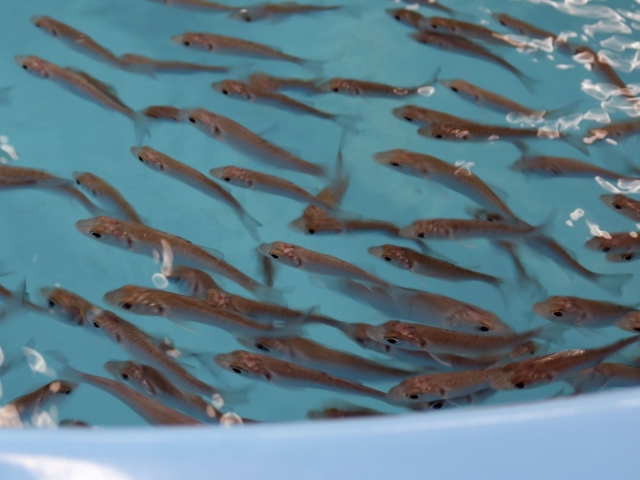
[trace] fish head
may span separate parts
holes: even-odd
[[[602,202],[609,207],[619,212],[624,215],[628,216],[632,216],[637,215],[637,208],[635,202],[624,195],[618,194],[604,194],[599,197]]]
[[[104,364],[104,369],[112,375],[116,379],[133,386],[151,395],[157,394],[157,390],[155,388],[153,383],[148,381],[145,375],[144,369],[141,364],[131,361],[109,361]]]
[[[552,296],[545,300],[534,304],[532,309],[537,315],[550,321],[573,324],[578,324],[586,318],[587,314],[577,301],[573,297],[559,296]]]
[[[33,55],[27,56],[17,56],[14,58],[15,62],[25,70],[32,74],[42,78],[49,78],[50,63],[49,62],[38,57]]]
[[[97,192],[95,187],[96,183],[96,176],[88,172],[75,172],[75,170],[72,174],[76,184],[84,190],[91,194],[93,197],[97,196]]]
[[[414,222],[408,226],[400,230],[399,235],[404,238],[409,238],[413,239],[415,238],[422,239],[427,238],[432,236],[436,238],[441,237],[449,237],[449,230],[435,221],[424,220]]]
[[[232,166],[226,166],[217,168],[211,169],[209,173],[213,177],[235,186],[246,188],[252,188],[253,183],[250,177],[244,169]]]
[[[233,12],[228,15],[228,18],[238,21],[246,22],[248,23],[267,18],[268,14],[267,10],[263,8],[241,8]]]
[[[75,294],[66,290],[59,288],[43,288],[39,291],[47,303],[48,308],[48,312],[73,324],[80,326],[86,326],[90,325],[88,318],[88,313],[94,306],[82,298]]]
[[[292,229],[311,235],[326,232],[332,232],[339,233],[343,231],[344,227],[340,222],[320,207],[314,205],[310,205],[303,211],[303,216],[291,222],[290,225]]]
[[[596,236],[586,242],[585,245],[586,248],[591,250],[604,252],[605,253],[609,253],[614,247],[612,240],[612,238],[607,238],[603,236]]]
[[[434,17],[423,18],[420,24],[421,29],[423,30],[430,29],[428,30],[450,32],[456,30],[455,25],[449,20],[445,18],[441,17],[433,16]]]
[[[416,27],[423,16],[417,12],[403,8],[399,8],[397,9],[387,9],[386,12],[389,16],[402,23],[404,23],[410,26]]]
[[[56,22],[49,16],[33,16],[30,20],[35,26],[41,29],[47,33],[53,35],[51,36],[58,37],[59,33],[56,26]]]
[[[215,50],[215,45],[212,43],[210,38],[205,35],[200,33],[191,32],[187,32],[183,34],[171,37],[171,41],[175,44],[186,46],[192,48],[211,51]]]
[[[172,106],[151,106],[141,111],[146,116],[150,118],[157,119],[168,120],[176,122],[180,121],[181,110]]]
[[[620,319],[616,322],[616,326],[621,329],[634,333],[640,333],[640,311],[631,311],[625,315]]]
[[[462,80],[458,79],[448,80],[442,79],[438,81],[442,85],[448,88],[452,91],[457,93],[460,92],[468,93],[469,87],[470,85],[466,82]]]
[[[246,347],[259,350],[261,352],[273,356],[278,353],[284,353],[288,350],[284,341],[274,337],[263,337],[261,338],[255,338],[251,339],[241,338],[237,339],[240,344]]]
[[[162,160],[162,154],[159,152],[147,146],[143,146],[141,147],[131,147],[130,151],[141,163],[150,168],[157,171],[161,172],[165,170],[165,166]]]
[[[174,266],[171,271],[167,276],[168,279],[179,283],[185,292],[189,295],[198,298],[204,298],[210,290],[221,291],[221,290],[217,283],[213,280],[209,274],[201,270],[185,266]]]
[[[318,86],[319,90],[325,92],[344,93],[357,94],[361,93],[357,87],[351,80],[343,78],[336,77],[322,83]]]
[[[496,390],[520,390],[536,386],[553,380],[553,375],[545,369],[543,365],[539,365],[534,359],[509,364],[502,368],[491,381],[491,387]]]
[[[492,334],[506,334],[513,333],[513,330],[498,317],[491,312],[486,311],[470,305],[464,305],[457,309],[449,316],[448,325],[453,329],[457,331],[463,331],[469,333]]]
[[[214,306],[218,308],[223,308],[235,310],[231,304],[232,300],[230,295],[228,293],[221,291],[209,290],[206,294],[204,301],[210,305]]]
[[[528,173],[535,169],[530,166],[531,162],[529,158],[523,156],[512,164],[510,167],[511,171],[517,172]]]
[[[218,118],[215,114],[204,109],[198,108],[199,109],[181,110],[179,116],[179,121],[188,122],[192,124],[206,134],[210,134],[217,138],[222,132],[218,120]]]
[[[628,262],[640,259],[640,256],[636,253],[632,251],[627,252],[619,253],[607,253],[606,257],[607,261],[614,263],[619,263]]]
[[[389,348],[399,348],[413,350],[418,350],[427,345],[418,335],[413,324],[402,322],[396,320],[392,320],[378,326],[368,326],[367,331],[368,337],[377,342],[384,345]]]
[[[76,229],[84,235],[99,241],[124,248],[132,248],[132,241],[127,232],[125,223],[121,220],[110,217],[102,216],[84,220],[76,221]]]
[[[510,18],[507,14],[498,12],[491,12],[491,17],[502,25],[505,26],[510,26]]]
[[[368,249],[368,253],[383,260],[388,263],[398,268],[409,270],[413,267],[413,263],[408,254],[407,249],[398,246],[387,244],[375,247],[371,247]]]
[[[164,312],[164,308],[161,303],[156,297],[156,290],[135,286],[137,285],[126,285],[118,289],[107,292],[103,297],[104,301],[111,305],[116,306],[124,310],[141,315],[162,315]]]
[[[122,327],[125,321],[114,313],[107,310],[103,310],[98,308],[94,308],[88,312],[88,319],[95,329],[99,329],[102,333],[117,343],[120,343],[122,339]]]
[[[424,394],[415,384],[414,379],[406,379],[399,384],[394,386],[389,390],[387,395],[390,400],[397,403],[410,403],[427,401]]]
[[[240,350],[239,350],[226,354],[215,355],[214,360],[217,365],[222,368],[238,375],[245,376],[264,375],[268,373],[263,366],[259,355]]]
[[[48,388],[45,396],[66,395],[70,394],[77,388],[78,384],[70,382],[63,380],[56,380],[48,384]]]
[[[249,92],[248,85],[242,82],[234,80],[228,79],[219,82],[215,82],[211,84],[212,88],[216,91],[228,96],[237,97],[244,97],[250,100],[251,96]]]
[[[424,112],[425,109],[414,105],[406,105],[405,106],[394,108],[392,112],[395,117],[408,122],[413,123],[426,123]]]
[[[262,255],[270,257],[279,262],[291,267],[298,268],[302,266],[302,259],[295,245],[289,244],[282,242],[275,242],[268,244],[263,244],[259,247],[259,251]]]
[[[433,123],[428,125],[424,125],[418,129],[418,134],[427,138],[440,139],[453,139],[465,141],[469,139],[469,132],[460,126],[450,125],[438,123],[439,124]]]
[[[422,176],[429,175],[424,161],[422,161],[410,152],[402,149],[396,149],[383,152],[379,152],[372,155],[372,159],[378,164],[389,167],[393,169],[401,172],[418,176]]]
[[[517,359],[531,357],[542,352],[548,346],[544,346],[534,341],[530,340],[526,342],[513,348],[513,349],[509,355],[509,359]]]

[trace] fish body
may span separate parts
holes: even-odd
[[[616,232],[601,236],[596,236],[586,242],[585,245],[589,250],[598,250],[605,253],[619,253],[623,254],[640,252],[640,236],[635,232]]]
[[[215,139],[226,142],[232,147],[250,155],[273,166],[293,170],[312,175],[322,176],[326,173],[322,167],[307,161],[275,145],[236,122],[228,118],[203,109],[182,111],[181,116],[187,119],[205,134],[211,136]]]
[[[582,178],[591,178],[598,176],[611,181],[616,181],[620,179],[628,179],[629,177],[611,171],[586,162],[570,158],[547,156],[524,156],[512,164],[511,169],[517,171],[527,174],[531,174],[548,178],[559,177]]]
[[[262,72],[255,72],[250,75],[248,79],[249,83],[264,89],[275,91],[292,89],[290,90],[298,90],[307,93],[322,93],[317,84],[319,80],[315,79],[307,80],[295,78],[287,78],[275,77]]]
[[[415,10],[409,10],[405,8],[398,8],[396,9],[387,9],[386,12],[388,14],[396,20],[418,30],[420,29],[420,22],[427,18]]]
[[[514,31],[519,34],[525,35],[542,39],[551,38],[555,41],[558,41],[558,36],[548,31],[542,29],[504,13],[495,12],[492,15],[500,24]]]
[[[269,256],[280,263],[294,268],[298,268],[311,273],[334,276],[359,280],[381,286],[388,286],[387,282],[365,271],[354,265],[344,261],[336,257],[305,249],[299,246],[282,242],[275,242],[268,244],[264,244],[259,247],[259,252],[266,256]]]
[[[89,313],[98,307],[76,294],[67,290],[60,288],[43,288],[39,291],[46,300],[48,313],[66,322],[69,322],[74,325],[93,329],[94,328],[89,320]]]
[[[478,105],[485,106],[503,113],[517,112],[532,117],[541,117],[545,115],[545,110],[535,110],[518,103],[506,97],[484,89],[478,86],[461,79],[454,79],[452,80],[440,80],[440,83],[465,99],[471,100]]]
[[[341,9],[341,6],[326,6],[302,4],[294,2],[270,3],[261,3],[242,8],[230,14],[229,18],[246,22],[253,22],[272,18],[279,19],[293,15],[305,14],[336,10]]]
[[[416,221],[401,230],[400,235],[406,238],[410,238],[452,240],[470,238],[487,238],[493,240],[524,238],[536,233],[536,227],[524,223],[520,225],[515,225],[504,223],[497,223],[474,219],[469,220],[465,219],[430,219]]]
[[[498,140],[504,138],[510,141],[514,139],[543,138],[552,139],[559,138],[567,141],[566,133],[534,128],[517,128],[475,123],[460,124],[454,123],[439,123],[441,124],[424,125],[418,129],[418,134],[425,137],[430,138],[450,140],[473,141],[489,141]]]
[[[408,104],[394,109],[391,111],[395,117],[406,121],[420,125],[428,125],[444,123],[449,124],[456,124],[461,125],[474,123],[464,118],[459,117],[435,110]]]
[[[600,387],[627,387],[640,385],[640,368],[632,366],[614,363],[603,362],[594,368],[591,373]]]
[[[221,12],[237,11],[239,7],[235,7],[206,0],[150,0],[155,2],[164,4],[171,7],[175,6],[198,11]]]
[[[591,66],[591,70],[609,82],[613,84],[622,90],[621,95],[628,97],[633,98],[634,96],[629,89],[626,84],[618,75],[610,63],[602,60],[599,54],[589,47],[585,45],[569,45],[575,55],[581,57],[581,59],[588,62]]]
[[[119,212],[128,220],[135,223],[143,223],[133,206],[122,196],[118,190],[103,179],[89,172],[74,172],[74,177],[77,185],[81,187],[102,203],[105,204]]]
[[[183,290],[189,295],[195,298],[201,299],[206,299],[209,291],[220,291],[222,290],[209,274],[201,270],[195,268],[178,265],[172,267],[171,272],[167,275],[167,279],[176,281],[180,283]]]
[[[602,202],[613,210],[636,222],[640,222],[640,202],[622,194],[604,194],[599,197]]]
[[[164,120],[174,122],[179,122],[181,113],[180,109],[172,106],[150,106],[140,112],[146,116],[146,117],[157,120]]]
[[[271,289],[250,278],[229,264],[211,254],[204,249],[180,237],[151,228],[147,226],[103,216],[76,222],[76,228],[85,235],[101,242],[137,253],[153,257],[154,252],[163,252],[166,246],[171,249],[175,263],[202,268],[224,276],[255,294],[262,295],[268,295]]]
[[[223,66],[205,65],[173,60],[160,60],[151,58],[143,55],[127,53],[122,55],[121,58],[126,64],[128,68],[138,68],[148,72],[186,73],[197,72],[201,72],[224,73],[229,71],[228,67]]]
[[[277,385],[316,388],[371,397],[381,399],[387,398],[385,393],[352,381],[337,377],[321,371],[315,370],[264,355],[239,350],[231,353],[218,355],[214,357],[215,362],[222,368],[256,380],[262,380]]]
[[[486,27],[479,25],[455,19],[434,16],[424,18],[419,21],[417,28],[423,31],[436,31],[440,34],[443,32],[447,34],[455,35],[467,39],[477,39],[491,44],[508,45],[513,45],[503,37],[504,36]]]
[[[381,83],[348,78],[334,77],[318,86],[324,92],[332,92],[359,96],[391,98],[403,97],[416,94],[420,87],[403,87],[393,86]]]
[[[588,131],[588,136],[583,140],[591,142],[611,138],[616,142],[629,136],[636,135],[640,132],[640,120],[632,119],[620,122],[612,123],[608,125],[590,129]]]
[[[68,395],[76,389],[77,385],[73,383],[63,380],[55,380],[35,390],[12,400],[8,404],[14,406],[20,416],[24,419],[29,420],[32,414],[44,408],[49,403],[53,401],[58,395]]]

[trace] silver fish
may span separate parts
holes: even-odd
[[[44,408],[47,404],[51,402],[58,396],[71,394],[77,388],[77,384],[62,380],[55,380],[33,391],[9,401],[8,404],[14,406],[21,417],[26,420],[30,420],[32,414]]]
[[[174,159],[163,153],[146,146],[141,147],[133,147],[130,149],[132,154],[147,167],[174,178],[231,207],[252,237],[257,240],[260,239],[256,228],[262,225],[245,211],[243,207],[231,194],[200,172],[184,163]]]
[[[204,133],[218,140],[226,142],[232,147],[250,155],[257,159],[276,167],[294,170],[304,173],[321,176],[325,174],[324,168],[307,161],[275,145],[244,127],[240,124],[228,118],[203,109],[181,111],[181,118],[185,118]]]
[[[315,13],[327,11],[338,10],[342,8],[341,6],[326,6],[302,4],[295,2],[288,1],[280,3],[261,3],[242,8],[230,14],[229,18],[246,22],[253,22],[266,19],[270,19],[274,17],[279,20],[283,17],[287,17],[293,15]]]
[[[144,72],[153,73],[157,72],[162,73],[186,73],[201,72],[224,73],[230,71],[229,67],[221,66],[205,65],[173,60],[161,60],[155,59],[139,54],[126,53],[120,57],[129,69],[140,70]]]
[[[143,223],[139,216],[131,204],[111,185],[103,179],[94,174],[87,172],[74,172],[72,176],[76,179],[76,184],[81,187],[102,203],[107,205],[122,213],[127,220],[137,223]]]
[[[259,248],[259,252],[276,260],[280,263],[294,268],[298,268],[306,271],[312,273],[355,279],[381,286],[388,286],[387,282],[365,271],[354,265],[344,261],[336,257],[305,249],[299,246],[282,242],[274,242],[269,244],[262,244]]]
[[[148,256],[153,256],[154,252],[163,252],[167,248],[171,249],[175,263],[202,268],[224,276],[258,296],[268,296],[276,294],[271,289],[252,279],[221,259],[204,249],[180,237],[151,228],[147,226],[104,216],[75,222],[78,231],[87,236],[113,246]]]
[[[215,362],[222,368],[237,374],[257,380],[262,380],[277,385],[292,386],[323,389],[366,396],[385,400],[385,393],[352,381],[337,377],[321,371],[315,370],[264,355],[238,350],[231,353],[218,355],[214,357]]]

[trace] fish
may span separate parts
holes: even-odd
[[[617,141],[621,140],[629,136],[637,135],[640,131],[640,120],[632,119],[612,123],[608,125],[590,129],[587,131],[587,135],[583,141],[590,144],[599,140],[610,139]]]
[[[265,337],[250,339],[237,339],[242,346],[256,349],[264,354],[299,365],[351,380],[362,381],[370,381],[403,378],[415,374],[415,372],[386,366],[359,356],[337,350],[331,349],[319,343],[300,337],[276,338]]]
[[[118,381],[113,380],[79,371],[67,366],[65,372],[77,378],[80,382],[88,384],[100,389],[115,397],[124,403],[139,415],[146,421],[152,425],[187,425],[192,426],[199,425],[203,425],[203,423],[189,416],[171,408],[153,399],[149,398],[130,387]]]
[[[218,421],[223,413],[199,396],[182,390],[175,385],[160,371],[149,365],[132,361],[109,361],[104,364],[104,369],[118,380],[161,403],[166,404],[196,418],[203,421]]]
[[[311,70],[321,70],[321,63],[316,61],[310,60],[287,54],[275,48],[262,44],[235,37],[226,36],[208,33],[188,32],[170,38],[173,43],[197,49],[204,50],[214,53],[245,56],[266,60],[276,60],[294,63],[302,66]]]
[[[181,113],[180,109],[172,106],[151,106],[144,109],[141,113],[150,118],[158,120],[164,120],[174,122],[179,122]]]
[[[91,426],[87,423],[81,420],[75,419],[65,419],[63,420],[62,420],[58,423],[58,427],[78,427],[91,428]]]
[[[121,56],[121,60],[126,64],[128,69],[139,69],[146,72],[153,73],[157,72],[162,73],[187,73],[200,72],[223,73],[229,72],[230,68],[225,66],[205,65],[173,60],[161,60],[155,59],[139,54],[126,53]]]
[[[564,341],[560,338],[567,326],[551,324],[531,330],[518,333],[514,332],[490,335],[449,330],[420,324],[403,322],[396,320],[391,320],[383,324],[367,328],[367,336],[381,344],[387,344],[407,350],[419,350],[426,351],[435,356],[441,353],[464,355],[469,355],[499,353],[507,353],[515,347],[536,338],[553,342]],[[548,329],[544,327],[561,327]]]
[[[422,85],[405,87],[394,86],[381,83],[350,78],[334,77],[319,85],[320,90],[324,92],[329,92],[345,94],[366,97],[393,98],[404,97],[417,94],[424,87],[432,85],[436,82],[440,69],[438,68],[434,75]]]
[[[621,90],[620,94],[625,97],[634,98],[635,96],[631,91],[626,84],[618,75],[611,64],[607,60],[603,61],[598,53],[588,46],[584,45],[576,45],[568,44],[569,48],[573,51],[574,55],[580,57],[582,61],[585,61],[591,65],[591,71],[597,74],[605,80],[615,85]]]
[[[28,420],[31,418],[32,414],[44,408],[49,403],[56,399],[57,396],[68,395],[72,393],[77,388],[77,384],[72,383],[65,380],[54,380],[33,391],[9,401],[8,404],[14,406],[21,418]]]
[[[154,252],[162,252],[170,247],[175,263],[184,265],[203,268],[226,277],[256,295],[269,297],[277,294],[271,288],[267,287],[252,279],[212,253],[220,254],[196,245],[181,237],[157,230],[147,226],[105,216],[101,216],[76,222],[76,229],[86,236],[107,244],[136,253],[153,257]]]
[[[637,233],[632,231],[633,232],[617,232],[604,234],[601,236],[595,236],[585,243],[585,247],[591,250],[597,250],[606,253],[635,253],[640,252],[640,237]]]
[[[535,37],[541,39],[551,38],[558,43],[559,39],[557,35],[551,32],[542,29],[521,20],[515,18],[505,13],[494,12],[490,15],[502,25],[514,31],[519,34]]]
[[[448,34],[458,36],[467,39],[476,39],[490,44],[499,45],[519,46],[521,47],[526,45],[507,38],[501,34],[481,25],[476,24],[454,19],[432,16],[434,17],[425,17],[418,22],[417,28],[422,31],[429,31]]]
[[[337,405],[329,406],[320,410],[309,410],[307,413],[307,417],[312,420],[325,419],[337,419],[365,417],[385,415],[383,413],[377,410],[366,407],[351,404],[344,402],[340,402]]]
[[[318,252],[312,251],[296,245],[283,242],[272,242],[272,243],[260,245],[259,252],[265,256],[269,256],[280,263],[294,268],[298,268],[311,273],[334,276],[359,280],[377,285],[386,287],[388,283],[374,275],[365,271],[354,265],[336,257]]]
[[[297,365],[272,357],[240,350],[229,353],[214,356],[215,363],[220,367],[231,372],[257,380],[262,380],[277,385],[300,387],[315,388],[365,396],[383,400],[387,398],[385,393],[353,381],[334,376],[324,372]]]
[[[35,16],[31,18],[31,22],[37,27],[48,33],[54,37],[58,38],[73,49],[89,56],[95,59],[106,63],[121,69],[127,69],[128,63],[100,44],[88,35],[49,16]]]
[[[621,387],[636,386],[640,384],[640,368],[632,366],[615,363],[603,362],[596,366],[591,372],[591,374],[598,384],[598,387]]]
[[[160,370],[172,380],[185,388],[211,398],[223,392],[206,383],[199,380],[182,367],[177,361],[164,353],[157,345],[157,341],[131,323],[127,321],[110,311],[97,309],[89,312],[89,321],[107,337],[115,342],[123,349],[142,362],[149,364]]]
[[[640,332],[640,310],[628,306],[602,301],[570,296],[553,296],[535,304],[531,307],[537,315],[550,321],[569,324],[577,327],[600,328],[614,326],[635,333]]]
[[[174,265],[167,276],[168,279],[179,283],[183,291],[188,295],[201,300],[206,299],[209,291],[222,291],[221,288],[210,275],[203,271],[198,269],[181,265]]]
[[[296,171],[317,176],[325,176],[325,171],[323,167],[307,161],[281,148],[249,130],[240,124],[228,118],[203,109],[181,111],[181,118],[187,119],[206,135],[211,136],[215,139],[226,142],[233,148],[243,152],[272,166]]]
[[[628,218],[636,222],[640,222],[640,202],[622,194],[602,194],[599,198],[603,203],[615,211]]]
[[[121,214],[128,220],[135,223],[143,223],[133,206],[111,185],[103,179],[89,172],[74,172],[73,175],[77,185],[81,187],[95,198]]]
[[[391,388],[388,393],[390,399],[399,403],[411,403],[453,399],[461,396],[472,395],[491,387],[491,383],[502,371],[502,367],[493,367],[482,370],[477,370],[453,372],[440,372],[410,377]]]
[[[289,333],[291,329],[286,327],[280,328],[255,322],[235,312],[221,308],[215,307],[208,303],[191,297],[162,290],[145,288],[134,285],[126,285],[118,289],[107,292],[103,297],[106,303],[138,315],[158,316],[178,321],[183,320],[200,323],[222,329],[231,333],[240,334],[248,334],[276,335]]]
[[[570,379],[578,373],[594,368],[606,358],[635,343],[640,340],[640,336],[632,336],[600,348],[565,350],[556,353],[509,364],[503,367],[501,373],[491,381],[492,388],[499,390],[522,389]]]
[[[466,269],[445,261],[432,257],[423,254],[414,250],[396,245],[384,244],[385,245],[371,247],[367,250],[370,254],[400,269],[412,271],[415,274],[452,281],[461,281],[470,280],[483,282],[491,285],[495,287],[500,288],[505,281],[497,277]]]
[[[218,179],[235,186],[263,192],[284,197],[307,204],[312,204],[328,210],[335,210],[335,205],[317,198],[312,194],[292,182],[277,176],[267,174],[248,169],[231,166],[225,166],[216,168],[210,170],[210,175]]]
[[[158,3],[162,3],[170,7],[175,6],[182,8],[199,11],[222,12],[226,12],[238,10],[240,8],[207,0],[150,0]]]
[[[518,78],[528,91],[532,92],[532,87],[537,81],[522,72],[510,63],[481,46],[462,36],[452,35],[430,31],[421,31],[409,34],[411,38],[420,43],[437,47],[447,51],[451,51],[489,61],[507,70]]]
[[[68,290],[57,287],[53,288],[41,288],[40,293],[46,300],[48,313],[65,322],[68,322],[76,326],[94,328],[89,319],[89,313],[93,310],[99,309],[98,307],[80,296]]]
[[[420,31],[420,24],[423,20],[427,18],[418,12],[414,10],[409,10],[405,8],[399,8],[395,9],[387,9],[385,12],[396,20]]]
[[[607,261],[614,263],[618,263],[627,262],[639,259],[640,257],[636,252],[627,252],[623,253],[608,253],[606,256]]]
[[[354,118],[343,115],[334,114],[322,111],[280,93],[251,84],[229,79],[218,82],[212,83],[212,88],[226,96],[230,96],[234,98],[245,99],[252,102],[258,102],[267,104],[277,108],[281,108],[296,113],[305,114],[332,121],[345,128],[353,131],[357,130],[355,126],[355,116]]]
[[[301,4],[297,2],[288,1],[280,3],[260,3],[241,8],[229,15],[229,18],[236,20],[247,22],[253,22],[268,19],[280,20],[284,17],[293,15],[315,13],[327,11],[339,10],[343,6],[335,5],[324,6],[318,5]]]
[[[348,279],[338,279],[324,283],[330,288],[361,303],[368,305],[380,311],[389,317],[401,318],[415,322],[426,323],[436,327],[452,329],[458,331],[472,333],[499,334],[512,332],[512,329],[493,313],[470,304],[446,296],[434,294],[426,291],[394,286],[382,287],[374,285],[370,286]]]
[[[423,125],[427,125],[443,123],[464,125],[474,123],[466,119],[435,110],[409,104],[401,107],[394,108],[392,112],[395,117],[412,123]]]
[[[50,190],[63,196],[69,197],[78,202],[91,214],[99,214],[103,211],[94,204],[81,192],[74,188],[72,180],[60,178],[41,170],[24,167],[20,167],[9,165],[0,165],[0,189],[19,188],[34,188]]]
[[[282,90],[298,90],[307,93],[324,93],[318,86],[319,79],[310,79],[308,80],[296,78],[284,78],[272,76],[262,72],[253,72],[248,78],[249,83],[267,90],[277,91]]]
[[[261,224],[257,220],[247,213],[243,206],[229,192],[195,169],[186,164],[174,159],[159,151],[147,146],[133,147],[129,150],[142,164],[154,170],[176,179],[198,190],[208,196],[229,206],[236,214],[246,229],[254,239],[259,240],[257,229]]]
[[[485,238],[493,240],[508,239],[517,239],[527,237],[539,233],[540,227],[535,227],[523,222],[521,224],[497,223],[474,219],[441,219],[418,220],[400,230],[400,236],[407,238],[454,240],[472,238]]]
[[[617,173],[580,160],[565,157],[543,156],[523,156],[511,165],[511,170],[529,175],[541,176],[547,178],[559,177],[580,178],[591,178],[598,176],[608,180],[615,181],[621,179],[632,180],[628,176]]]
[[[402,149],[396,149],[383,152],[375,153],[372,157],[376,163],[387,166],[396,171],[436,182],[458,193],[487,208],[496,210],[506,216],[519,222],[520,221],[507,205],[493,191],[488,185],[466,168],[449,164],[433,156],[409,151]]]
[[[456,93],[464,99],[471,100],[478,105],[487,107],[502,113],[517,112],[532,117],[542,118],[558,112],[556,111],[549,111],[542,109],[533,109],[516,102],[506,97],[484,89],[478,86],[461,79],[454,79],[450,80],[442,79],[438,81],[444,86]]]

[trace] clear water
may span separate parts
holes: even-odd
[[[169,37],[191,30],[232,35],[273,45],[295,55],[325,61],[324,75],[359,78],[407,86],[424,83],[440,65],[442,78],[462,78],[530,106],[553,109],[577,101],[577,114],[600,114],[606,100],[581,88],[582,82],[602,82],[572,58],[560,52],[520,52],[505,47],[495,51],[539,82],[535,96],[527,92],[516,78],[493,64],[416,44],[406,36],[411,30],[385,15],[384,9],[405,5],[386,1],[354,2],[360,15],[334,12],[292,18],[280,23],[239,24],[222,15],[196,12],[141,0],[50,2],[37,0],[5,4],[0,56],[0,86],[14,86],[11,105],[0,110],[0,131],[21,156],[17,161],[2,153],[2,161],[70,177],[73,171],[91,171],[115,185],[151,226],[221,250],[231,264],[259,279],[255,242],[226,207],[178,182],[141,166],[128,151],[136,140],[129,120],[24,72],[13,62],[14,55],[35,54],[63,66],[73,66],[117,87],[121,99],[135,109],[161,104],[206,108],[234,119],[311,161],[333,167],[342,130],[333,123],[224,97],[208,87],[223,75],[159,75],[157,80],[117,70],[93,60],[38,30],[29,21],[30,16],[48,14],[86,33],[116,53],[141,53],[152,57],[247,67],[280,76],[309,76],[309,72],[295,65],[197,52],[171,43]],[[464,217],[465,208],[473,205],[468,199],[433,183],[391,172],[370,160],[373,153],[398,147],[430,154],[449,162],[473,162],[472,171],[504,193],[512,210],[535,225],[554,211],[553,236],[588,268],[603,273],[635,272],[637,264],[613,264],[582,246],[589,235],[586,219],[611,232],[635,228],[632,222],[612,212],[597,199],[604,189],[591,179],[529,180],[507,168],[520,154],[510,143],[465,144],[426,139],[415,134],[416,127],[395,119],[389,111],[407,101],[330,95],[308,97],[291,94],[326,111],[361,115],[360,134],[347,136],[343,155],[353,178],[341,207],[364,216],[405,225],[420,217]],[[79,205],[44,192],[27,190],[1,192],[0,251],[5,286],[16,289],[24,278],[35,302],[41,287],[60,285],[106,308],[100,297],[107,291],[129,283],[152,287],[151,276],[160,270],[153,260],[89,240],[77,232],[73,223],[89,216]],[[308,237],[288,229],[288,223],[301,214],[304,206],[286,199],[234,188],[232,193],[263,225],[259,232],[263,241],[283,240],[348,260],[398,285],[449,295],[492,311],[518,330],[545,323],[530,312],[531,300],[525,292],[513,296],[506,309],[498,292],[489,286],[473,283],[455,284],[416,276],[376,262],[366,249],[389,241],[377,234]],[[640,38],[640,7],[637,1],[475,1],[449,0],[445,4],[500,31],[488,12],[503,11],[554,32],[575,32],[596,51],[605,50],[618,62],[620,76],[629,84],[638,83],[637,46],[614,52],[611,46],[630,44]],[[103,362],[128,356],[109,340],[32,313],[22,313],[0,323],[0,346],[8,358],[28,344],[40,352],[61,351],[77,369],[104,376]],[[254,386],[247,403],[233,407],[238,414],[265,421],[301,420],[312,410],[338,398],[389,412],[405,411],[375,400],[309,389],[288,389],[243,379],[221,370],[217,377],[199,366],[199,378],[226,387]],[[236,165],[278,174],[305,187],[321,189],[322,181],[282,170],[273,170],[186,125],[157,124],[147,144],[204,172],[221,165]],[[276,284],[285,294],[289,307],[318,307],[322,313],[344,320],[376,324],[389,320],[380,313],[317,285],[302,271],[280,267]],[[90,386],[82,386],[58,406],[57,418],[78,418],[95,425],[144,425],[144,421],[118,400]],[[552,294],[570,295],[635,304],[640,280],[637,276],[625,287],[623,297],[615,297],[525,249],[522,260]],[[171,337],[179,347],[214,354],[242,348],[231,334],[199,324],[193,334],[159,317],[124,316],[149,333]],[[463,265],[509,279],[515,278],[509,260],[486,241],[438,242],[434,248]],[[432,96],[411,98],[413,103],[483,122],[508,124],[504,115],[467,103],[439,85]],[[23,365],[2,376],[2,401],[8,401],[51,379]],[[590,161],[616,170],[623,147],[637,163],[637,144],[633,139],[620,146],[605,144],[590,147]],[[333,347],[394,363],[355,346],[340,333],[324,326],[311,326],[306,336]],[[607,329],[598,334],[567,333],[567,348],[603,345],[624,335],[620,330]],[[560,391],[560,384],[544,388],[494,395],[487,404],[546,398]],[[534,152],[587,159],[564,142],[532,141]],[[614,121],[628,117],[611,102],[605,105]],[[576,116],[581,133],[598,123]],[[586,213],[570,227],[566,222],[578,207]],[[245,294],[231,282],[217,278],[231,292]],[[387,390],[393,383],[383,382],[369,385]],[[422,5],[417,10],[427,16],[433,12]]]

